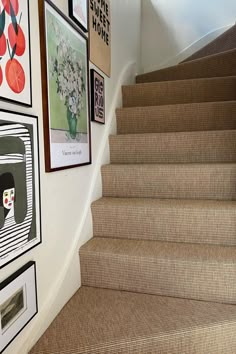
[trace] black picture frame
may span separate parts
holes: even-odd
[[[100,124],[105,124],[105,80],[103,76],[94,69],[90,69],[90,81],[91,103],[91,120]]]
[[[36,264],[34,261],[30,261],[6,279],[0,283],[0,353],[2,353],[35,316],[38,312],[37,286],[36,269]]]
[[[88,12],[89,12],[88,7],[88,1],[86,0],[79,0],[84,2],[86,10],[84,11],[86,12],[84,17],[84,21],[77,13],[76,15],[74,7],[75,0],[68,0],[69,17],[77,24],[86,34],[88,31],[88,25],[89,21]]]
[[[39,143],[38,120],[37,116],[0,109],[0,156],[4,162],[0,164],[0,211],[1,215],[0,236],[0,269],[32,249],[42,243],[41,208],[40,173]],[[9,188],[14,188],[14,195],[13,204],[10,209],[4,205],[3,200],[4,190],[9,190]],[[16,191],[19,190],[20,194]]]
[[[44,134],[45,156],[45,168],[46,172],[53,172],[70,168],[88,165],[92,163],[91,142],[90,109],[89,108],[89,71],[88,48],[88,40],[85,34],[49,0],[39,0],[39,7],[40,38],[41,56],[42,89],[43,105]],[[51,48],[47,44],[47,36],[49,33],[53,36],[55,32],[47,31],[46,26],[49,26],[49,15],[56,22],[60,32],[59,40],[64,40],[67,46],[66,53],[71,49],[75,52],[75,44],[79,49],[83,48],[83,54],[79,54],[82,63],[80,67],[72,69],[73,73],[80,73],[82,82],[82,86],[84,91],[83,96],[78,102],[85,101],[85,107],[82,113],[83,118],[87,128],[79,132],[76,129],[72,136],[69,122],[73,122],[72,119],[68,119],[68,113],[72,114],[69,110],[68,103],[72,96],[71,94],[66,98],[60,95],[60,80],[58,74],[60,67],[60,61],[68,59],[58,58],[60,50],[55,50],[56,56],[52,58],[48,48]],[[51,97],[50,92],[52,79],[57,87],[53,93],[54,101],[50,101]],[[76,65],[81,61],[76,59],[70,62]],[[70,31],[69,41],[65,40],[67,35],[66,31]],[[52,61],[58,64],[58,66],[53,65],[49,66]],[[57,75],[57,79],[51,76],[49,81],[49,75]],[[65,81],[69,83],[69,78],[65,76]],[[72,37],[76,39],[71,46]],[[77,120],[79,119],[76,112],[74,116]],[[54,45],[60,47],[55,41]],[[75,85],[77,91],[79,86]],[[62,30],[58,24],[62,25]],[[55,105],[55,95],[57,102]],[[77,138],[77,134],[82,136]],[[67,58],[67,53],[64,57]],[[59,126],[59,119],[61,125]]]
[[[0,29],[0,36],[2,32],[2,30],[6,40],[6,50],[0,53],[0,100],[16,104],[27,107],[32,107],[32,79],[31,56],[30,20],[30,15],[29,0],[24,1],[26,2],[21,2],[19,7],[13,15],[16,22],[18,31],[17,36],[20,35],[24,37],[25,43],[25,48],[22,54],[22,48],[18,48],[18,50],[16,45],[14,51],[14,44],[11,43],[12,41],[9,36],[11,35],[8,29],[8,24],[11,25],[12,18],[10,13],[9,13],[3,8],[0,17],[5,16],[5,20],[1,19],[0,23],[5,23],[4,28]],[[20,78],[17,83],[7,78],[8,77],[10,78],[12,72],[16,72],[18,69],[19,75],[16,77]],[[24,57],[27,57],[27,65],[24,66],[25,62]],[[21,29],[27,28],[26,33]],[[28,11],[24,17],[24,10]],[[21,25],[24,20],[25,24]],[[13,10],[14,12],[14,5]]]

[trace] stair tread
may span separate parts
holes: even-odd
[[[208,200],[186,199],[169,199],[147,198],[122,198],[106,197],[102,197],[92,203],[92,208],[97,207],[101,209],[104,205],[115,206],[119,206],[121,205],[134,207],[144,207],[148,208],[153,207],[166,207],[170,208],[183,207],[189,209],[202,209],[209,208],[223,210],[236,210],[236,201],[220,200]]]
[[[215,39],[188,57],[184,60],[182,61],[185,62],[194,60],[197,58],[205,57],[214,54],[223,52],[234,49],[236,47],[235,46],[236,25],[231,26],[228,30],[224,32],[219,36]]]
[[[87,253],[96,253],[101,255],[118,256],[124,257],[145,258],[151,261],[152,259],[173,260],[188,262],[201,263],[205,262],[208,263],[213,263],[236,264],[236,247],[221,246],[215,245],[209,245],[167,242],[143,240],[133,240],[108,238],[94,237],[80,249],[80,254]]]
[[[65,306],[32,350],[30,354],[47,354],[58,353],[62,354],[75,353],[79,354],[90,353],[108,354],[113,353],[155,353],[159,354],[170,352],[174,354],[190,354],[194,353],[205,354],[205,352],[209,338],[211,345],[207,352],[211,354],[232,354],[232,349],[236,348],[235,332],[236,328],[236,306],[211,303],[165,297],[86,287],[82,287]],[[181,348],[177,343],[178,339],[181,343]]]
[[[235,86],[236,76],[226,76],[224,77],[201,78],[165,81],[160,82],[140,83],[132,85],[126,85],[122,87],[123,103],[124,107],[149,106],[184,103],[192,103],[218,101],[230,101],[235,100],[236,96]]]
[[[174,104],[168,105],[168,104],[160,106],[159,105],[155,106],[149,106],[141,107],[143,106],[131,107],[124,107],[118,108],[117,107],[116,112],[126,112],[128,113],[133,111],[135,111],[133,110],[146,112],[148,110],[155,112],[153,111],[159,110],[160,112],[163,111],[168,108],[175,110],[176,109],[181,109],[185,110],[189,108],[193,108],[193,113],[197,107],[205,109],[211,106],[224,106],[231,105],[235,106],[236,104],[236,100],[229,100],[231,101],[226,101],[206,102],[199,102]]]
[[[164,132],[191,131],[213,130],[236,129],[236,101],[224,101],[222,102],[213,102],[191,103],[156,106],[132,107],[120,108],[116,110],[117,126],[118,134]]]
[[[109,139],[110,151],[111,164],[124,164],[135,163],[139,164],[146,163],[184,163],[207,162],[236,162],[236,130],[218,130],[216,131],[179,132],[150,133],[136,134],[110,135]]]
[[[191,61],[184,62],[179,64],[164,68],[159,69],[149,72],[137,75],[136,80],[137,83],[146,82],[166,81],[171,80],[177,80],[199,78],[235,75],[236,73],[236,49],[232,49],[223,53],[219,53],[208,56],[203,58],[199,58]]]
[[[96,236],[118,238],[154,240],[174,242],[202,243],[228,245],[236,246],[236,201],[228,201],[171,199],[139,198],[121,198],[103,197],[92,204],[93,228],[93,235]]]
[[[226,200],[236,200],[236,163],[195,163],[165,164],[161,164],[113,164],[102,166],[103,196],[108,197],[137,197],[185,199],[203,199]]]
[[[80,249],[82,285],[151,294],[216,302],[232,304],[236,304],[236,247],[220,246],[216,245],[181,243],[158,241],[122,239],[94,237]]]

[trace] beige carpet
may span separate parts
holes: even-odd
[[[30,354],[80,354],[84,353],[111,354],[236,354],[236,348],[236,53],[235,49],[219,54],[211,48],[211,56],[184,63],[177,66],[137,77],[138,84],[122,87],[123,108],[117,110],[118,135],[109,137],[111,163],[101,168],[103,197],[92,204],[93,230],[94,237],[80,249],[82,287],[67,304],[32,350]]]

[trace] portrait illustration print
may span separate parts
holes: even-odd
[[[9,262],[36,245],[41,242],[40,217],[39,182],[38,140],[37,123],[36,117],[22,115],[0,110],[0,268]]]

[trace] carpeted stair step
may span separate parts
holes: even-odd
[[[220,131],[181,132],[163,133],[134,134],[116,135],[109,136],[110,150],[110,158],[112,164],[143,164],[172,163],[194,163],[217,162],[236,162],[236,130]]]
[[[185,62],[212,55],[230,50],[236,48],[236,24],[229,29],[223,33],[214,40],[212,41],[184,60],[183,62]]]
[[[207,57],[198,59],[180,64],[174,66],[143,74],[136,77],[136,82],[138,83],[151,82],[164,81],[179,80],[199,78],[221,77],[226,76],[231,76],[236,75],[236,49],[226,52],[220,53]]]
[[[217,164],[186,164],[132,165],[106,165],[102,167],[103,197],[137,197],[187,199],[202,199],[225,200],[236,200],[236,164],[219,163]]]
[[[126,354],[148,353],[159,354],[169,353],[174,354],[232,354],[236,352],[236,306],[173,298],[101,289],[82,287],[69,301],[30,353],[37,354]]]
[[[191,103],[217,101],[230,101],[236,99],[236,79],[235,75],[230,77],[195,79],[175,81],[169,81],[154,83],[147,83],[124,86],[122,87],[123,101],[123,106],[126,107],[151,106],[185,103]]]
[[[180,242],[218,244],[232,246],[236,246],[236,202],[232,201],[219,201],[174,199],[130,198],[102,198],[92,204],[93,226],[93,235],[96,237],[120,238]]]
[[[117,126],[117,130],[118,134],[128,134],[173,132],[186,131],[220,130],[232,129],[236,129],[236,101],[227,101],[223,102],[210,102],[156,106],[143,107],[121,108],[116,110]]]
[[[119,239],[95,237],[80,248],[81,269],[82,285],[95,287],[106,288],[159,295],[236,304],[236,247],[182,243]]]

